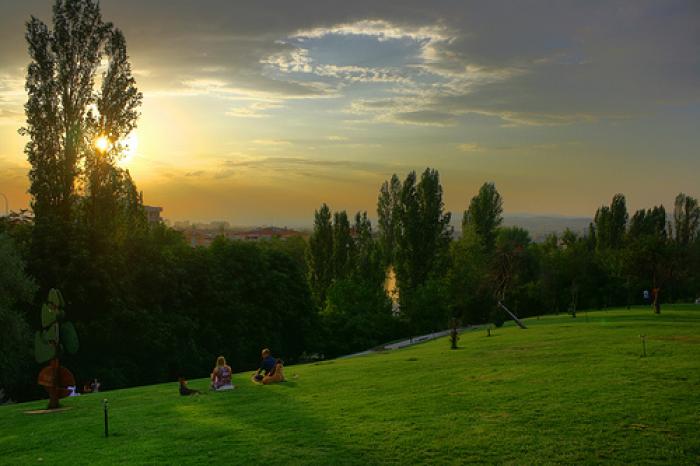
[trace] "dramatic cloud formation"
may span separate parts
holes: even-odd
[[[438,1],[410,0],[399,2],[310,0],[305,2],[155,1],[101,1],[104,16],[125,31],[137,80],[145,95],[138,153],[129,166],[149,202],[162,203],[172,218],[218,217],[241,223],[270,223],[270,197],[259,192],[284,192],[289,205],[278,218],[300,222],[323,200],[344,208],[373,210],[377,185],[387,173],[434,166],[441,170],[451,208],[462,210],[481,182],[493,179],[504,192],[508,210],[589,214],[616,192],[625,191],[634,207],[671,199],[677,190],[696,193],[700,138],[694,128],[700,116],[700,6],[694,0],[623,0],[604,2]],[[23,77],[27,59],[22,26],[31,13],[49,22],[51,2],[46,0],[0,1],[0,186],[12,186],[13,205],[26,205],[27,198],[17,181],[9,182],[8,170],[26,166],[21,152],[24,141],[15,132],[22,123]],[[259,209],[230,201],[240,194]],[[178,186],[191,195],[186,202],[175,192]],[[371,191],[357,197],[358,183]],[[608,177],[613,167],[626,176]],[[650,186],[650,173],[663,178]]]

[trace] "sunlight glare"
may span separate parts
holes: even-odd
[[[125,165],[132,160],[136,153],[138,146],[138,137],[136,132],[132,131],[127,137],[120,142],[123,148],[123,157],[120,161],[120,165]]]
[[[105,136],[100,136],[95,140],[94,144],[96,148],[99,152],[106,152],[109,147],[109,141],[107,137]]]

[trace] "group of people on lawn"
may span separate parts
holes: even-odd
[[[272,357],[270,349],[264,348],[261,353],[261,367],[252,375],[252,381],[256,383],[268,384],[281,382],[285,381],[283,370],[283,360]],[[222,355],[217,358],[216,365],[211,374],[211,389],[216,390],[225,390],[235,388],[231,382],[232,370],[227,364],[225,359]]]

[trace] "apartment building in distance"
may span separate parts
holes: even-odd
[[[161,216],[161,212],[164,211],[162,207],[143,205],[144,209],[148,222],[151,224],[161,223],[163,220]]]
[[[174,228],[182,232],[190,246],[194,247],[201,246],[208,246],[218,237],[223,237],[231,240],[250,241],[266,241],[274,239],[286,240],[292,237],[302,237],[304,233],[285,227],[281,228],[272,226],[259,227],[245,230],[239,229],[232,229],[227,222],[213,222],[209,224],[191,224],[188,222],[176,222]]]

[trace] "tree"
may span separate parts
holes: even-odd
[[[346,212],[342,211],[334,214],[332,241],[332,273],[325,294],[320,315],[323,335],[320,347],[326,356],[336,356],[372,347],[392,337],[394,332],[394,320],[391,313],[391,302],[384,289],[384,264],[380,250],[372,235],[372,227],[366,212],[356,214],[351,229]],[[312,246],[317,247],[320,236],[315,233],[310,240],[309,251],[311,256]]]
[[[683,193],[679,193],[675,200],[673,213],[675,240],[677,244],[683,247],[689,246],[697,237],[700,226],[700,208],[698,205],[698,200]]]
[[[333,274],[334,278],[344,278],[349,275],[353,266],[352,261],[354,250],[354,241],[351,234],[349,221],[346,211],[334,212],[333,231]]]
[[[11,398],[26,398],[28,393],[32,393],[35,379],[30,362],[32,358],[32,343],[30,330],[27,321],[25,311],[29,308],[36,289],[35,282],[26,274],[26,267],[18,252],[12,239],[4,233],[0,233],[0,331],[2,335],[0,339],[0,386]]]
[[[652,289],[665,290],[668,286],[672,286],[673,266],[674,261],[672,257],[673,253],[666,228],[666,212],[663,206],[656,206],[651,209],[642,209],[635,212],[630,221],[624,265],[627,273],[635,283],[635,287],[640,291]]]
[[[543,302],[547,309],[558,314],[561,309],[561,306],[567,302],[563,292],[567,285],[563,278],[563,255],[560,246],[560,238],[555,234],[551,234],[546,237],[545,241],[537,246],[539,268],[540,270],[538,285],[542,296]]]
[[[628,217],[625,197],[621,194],[616,194],[613,198],[610,206],[603,206],[597,210],[594,221],[598,251],[610,248],[619,250],[623,245]]]
[[[312,294],[318,306],[321,307],[325,301],[326,292],[332,281],[333,277],[333,257],[334,253],[333,244],[333,227],[331,223],[331,213],[329,207],[324,203],[319,210],[316,210],[314,214],[314,229],[309,241],[306,257],[308,268],[308,279]]]
[[[616,194],[613,198],[610,207],[610,214],[611,218],[609,239],[610,237],[610,247],[614,249],[620,249],[623,245],[628,218],[628,214],[626,206],[626,200],[624,194]]]
[[[53,31],[44,23],[33,16],[28,23],[26,35],[31,61],[28,67],[26,83],[28,98],[25,108],[28,123],[19,131],[30,138],[25,148],[30,166],[30,191],[36,224],[33,233],[33,269],[43,288],[65,284],[70,276],[66,271],[76,253],[75,216],[81,188],[95,195],[100,182],[111,177],[95,175],[103,173],[114,174],[114,169],[100,170],[103,164],[110,164],[113,159],[100,160],[95,153],[94,140],[99,134],[110,141],[110,152],[116,155],[121,151],[120,139],[134,128],[141,96],[136,89],[127,58],[123,34],[102,20],[98,3],[91,0],[56,0],[53,9]],[[104,56],[108,61],[107,70],[102,77],[102,89],[95,91],[95,76]]]
[[[502,214],[503,210],[502,205],[502,199],[496,188],[494,183],[490,182],[482,185],[477,196],[473,197],[470,202],[469,208],[464,213],[462,223],[462,227],[463,231],[471,226],[482,242],[487,252],[493,251],[497,235],[496,231],[503,221]]]
[[[441,307],[434,302],[435,306],[428,305],[429,299],[418,299],[429,288],[431,295],[445,284],[427,283],[443,280],[446,274],[449,257],[449,248],[453,228],[449,225],[451,213],[445,211],[438,171],[428,168],[422,173],[420,181],[417,181],[415,172],[409,173],[402,184],[399,200],[392,215],[395,221],[395,249],[394,260],[402,314],[412,323],[414,333],[430,327],[439,326],[437,322],[445,317]],[[424,285],[428,287],[423,292],[419,289]]]
[[[383,260],[386,265],[391,265],[394,263],[396,246],[396,237],[398,225],[398,220],[400,197],[402,186],[398,177],[395,173],[388,182],[387,180],[381,185],[377,208],[378,220],[379,244],[383,255]]]
[[[460,294],[468,293],[472,296],[467,300],[472,301],[472,309],[467,310],[469,321],[484,322],[492,315],[501,311],[495,308],[497,299],[503,299],[500,295],[501,287],[497,284],[498,266],[495,253],[498,229],[503,220],[502,215],[503,210],[502,199],[494,184],[486,182],[480,188],[478,194],[471,199],[468,208],[463,214],[462,223],[462,236],[457,246],[453,248],[453,266],[456,268],[452,278],[452,293]],[[464,289],[460,292],[455,286],[459,286]],[[466,265],[468,261],[473,261],[473,264]],[[464,275],[461,279],[458,274]],[[468,259],[465,255],[472,256]]]
[[[451,244],[451,266],[448,273],[449,292],[452,316],[459,319],[464,323],[476,324],[486,322],[488,318],[490,310],[493,305],[492,295],[492,288],[489,279],[490,256],[486,253],[484,245],[472,226],[468,226],[462,232],[461,238]]]
[[[444,274],[448,250],[451,239],[452,229],[449,224],[450,212],[445,213],[442,197],[442,188],[439,182],[439,175],[436,170],[426,169],[417,184],[415,172],[410,172],[403,184],[398,207],[396,237],[396,270],[399,289],[403,292],[413,289],[425,282],[431,273]]]
[[[496,285],[495,295],[498,300],[504,301],[507,293],[519,274],[522,273],[523,266],[528,256],[528,248],[531,242],[529,233],[525,230],[519,227],[499,228],[496,243],[494,281]]]
[[[354,221],[354,232],[355,230],[353,269],[354,276],[367,282],[384,289],[385,274],[383,268],[382,252],[377,241],[374,240],[372,226],[366,211],[361,213],[357,211]]]
[[[663,206],[656,206],[651,209],[646,210],[642,209],[635,212],[630,221],[628,236],[631,240],[638,238],[644,235],[651,235],[666,238],[666,212]]]

